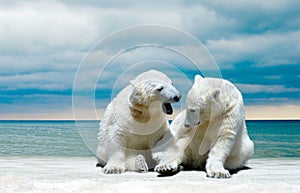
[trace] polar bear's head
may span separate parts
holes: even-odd
[[[152,103],[157,102],[161,102],[162,104],[162,109],[164,113],[168,114],[172,114],[173,110],[171,104],[172,103],[180,101],[181,95],[177,89],[171,84],[158,80],[156,80],[154,76],[153,79],[146,80],[141,82],[137,84],[132,82],[134,88],[131,93],[129,99],[132,104],[136,106],[140,106],[149,107]]]
[[[185,121],[184,123],[185,127],[194,127],[199,125],[202,123],[210,120],[212,115],[215,114],[218,110],[218,106],[220,99],[220,90],[218,89],[214,89],[208,84],[207,80],[199,75],[196,75],[194,79],[194,83],[187,95],[186,102],[186,116]]]

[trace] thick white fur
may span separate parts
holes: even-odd
[[[187,96],[187,109],[179,114],[172,123],[170,127],[173,137],[171,144],[165,151],[155,153],[155,157],[159,162],[155,169],[158,173],[171,172],[178,170],[180,164],[191,169],[206,169],[207,177],[224,178],[230,177],[230,172],[226,169],[237,169],[242,167],[252,155],[254,151],[254,145],[248,135],[245,123],[244,107],[241,93],[229,82],[225,80],[212,78],[203,78],[198,75],[195,78],[194,84]],[[200,125],[185,127],[194,120],[187,120],[186,115],[192,108],[194,108],[193,112],[199,108]]]
[[[162,110],[162,103],[177,95],[180,96],[179,92],[173,87],[170,79],[164,74],[155,70],[151,70],[138,76],[125,88],[119,93],[107,107],[99,126],[97,154],[99,164],[104,167],[103,170],[104,173],[121,173],[127,170],[147,170],[147,163],[143,163],[143,159],[137,155],[141,154],[146,158],[146,162],[154,167],[155,163],[151,163],[152,159],[151,150],[155,145],[164,135],[168,129],[167,117]],[[159,94],[156,89],[161,86],[164,86],[164,91]]]

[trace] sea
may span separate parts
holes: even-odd
[[[113,192],[116,190],[110,190],[110,184],[115,184],[117,181],[123,183],[137,179],[147,181],[149,177],[148,175],[131,174],[137,177],[112,177],[102,174],[101,169],[96,167],[95,150],[97,146],[97,134],[99,121],[27,121],[0,121],[0,193],[19,192]],[[292,163],[292,165],[300,162],[300,121],[296,120],[282,121],[271,120],[273,121],[247,121],[247,126],[250,137],[255,142],[255,151],[252,160],[261,160],[254,163],[268,163],[271,167],[275,168],[279,167],[282,159],[287,160],[283,163]],[[262,170],[267,173],[274,170]],[[125,192],[121,187],[119,192]],[[153,173],[153,180],[157,180]],[[198,174],[194,174],[196,179]]]
[[[89,157],[94,155],[97,144],[97,134],[99,121],[46,121],[26,120],[24,121],[15,120],[11,121],[0,121],[0,157],[13,156],[35,156],[80,157]],[[252,158],[271,158],[294,157],[300,157],[300,120],[250,120],[246,122],[249,135],[255,144],[255,152]]]

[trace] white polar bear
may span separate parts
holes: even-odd
[[[160,139],[162,138],[169,128],[169,126],[166,114],[172,114],[173,110],[171,104],[180,100],[181,96],[177,89],[172,85],[172,81],[164,74],[155,70],[151,70],[137,76],[132,82],[117,95],[107,107],[99,127],[98,138],[99,142],[97,148],[98,166],[104,167],[103,172],[107,174],[120,173],[130,170],[144,172],[148,170],[147,161],[153,168],[156,164],[152,158],[151,150]]]
[[[160,164],[155,167],[155,171],[163,174],[178,171],[180,164],[191,169],[206,169],[207,177],[218,178],[227,178],[231,176],[227,169],[240,169],[252,155],[254,151],[254,144],[249,138],[245,123],[244,107],[243,102],[242,95],[234,85],[228,81],[222,79],[210,78],[206,78],[196,75],[191,89],[188,93],[186,101],[186,109],[179,114],[171,124],[170,129],[174,138],[170,141],[171,145],[165,150],[156,152],[154,156]]]

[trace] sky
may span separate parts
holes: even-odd
[[[174,84],[184,96],[190,87],[195,74],[204,74],[193,67],[185,58],[169,50],[156,47],[147,47],[120,54],[105,71],[102,76],[91,84],[91,77],[99,78],[99,69],[103,69],[109,51],[97,47],[101,41],[119,30],[132,26],[154,24],[170,27],[191,35],[201,42],[206,49],[198,57],[205,57],[208,53],[215,60],[222,78],[229,80],[239,88],[244,98],[247,119],[300,119],[300,2],[293,0],[230,0],[226,1],[218,0],[171,0],[162,1],[155,0],[147,2],[135,0],[105,1],[62,0],[28,1],[13,0],[5,1],[0,0],[0,119],[73,119],[72,100],[74,81],[81,69],[85,69],[84,79],[74,86],[81,91],[92,85],[95,97],[82,92],[76,93],[76,111],[81,119],[90,119],[101,118],[104,109],[114,95],[136,75],[149,67],[160,69],[174,80]],[[175,32],[169,36],[158,30],[148,34],[138,33],[134,36],[122,33],[125,38],[115,38],[113,42],[109,42],[110,51],[123,48],[135,42],[147,42],[150,37],[162,42],[168,39],[177,48],[191,53],[194,51],[186,47],[180,47],[182,42]],[[177,112],[184,107],[184,98],[177,106]],[[98,118],[91,113],[95,107]],[[95,105],[89,102],[95,100]]]

